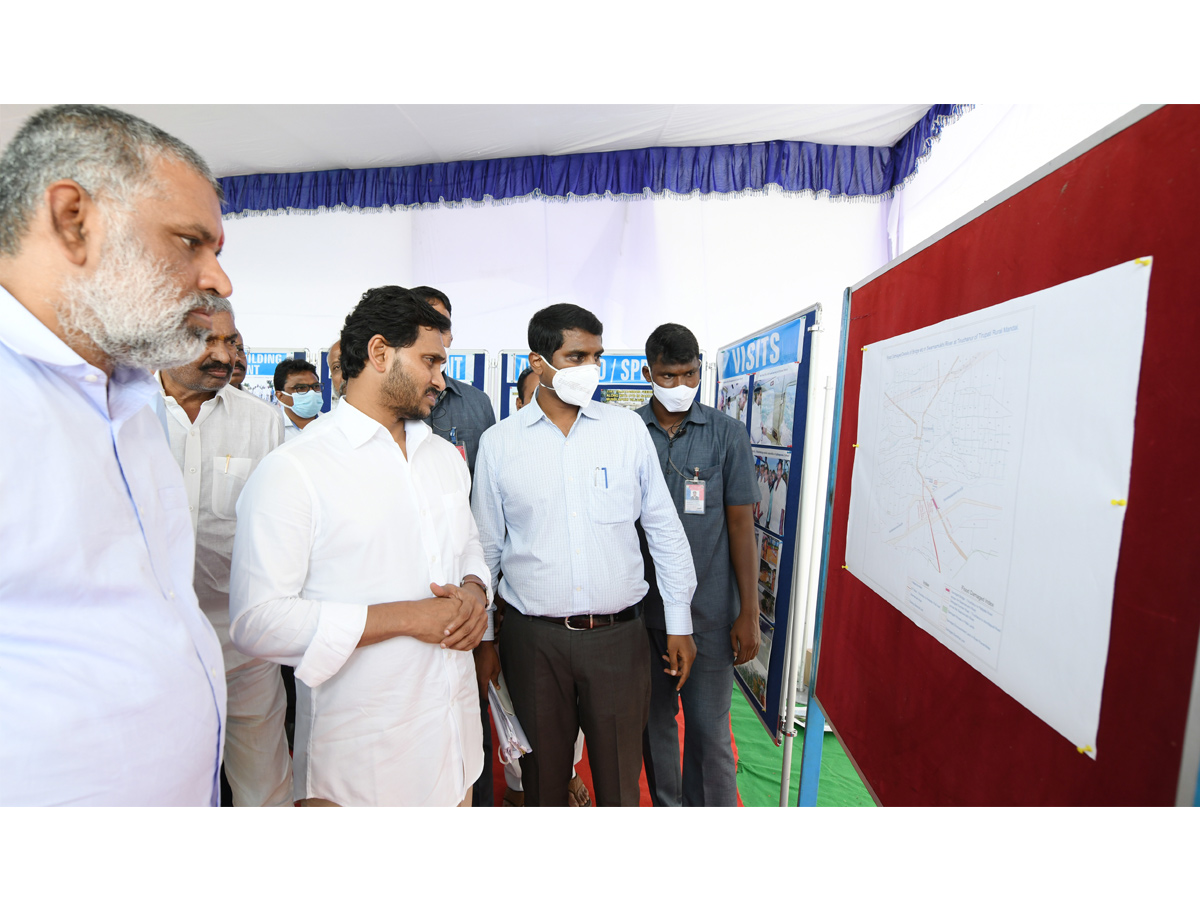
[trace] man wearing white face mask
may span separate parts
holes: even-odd
[[[472,505],[485,557],[500,595],[508,602],[499,656],[516,713],[535,752],[522,758],[526,806],[565,806],[577,729],[585,733],[597,805],[638,805],[641,739],[650,704],[649,646],[641,607],[647,589],[635,521],[641,520],[657,570],[665,617],[667,670],[677,687],[686,682],[695,652],[689,606],[696,582],[691,554],[645,427],[631,411],[591,401],[599,380],[602,326],[592,313],[571,304],[556,304],[538,312],[529,323],[530,364],[541,382],[533,401],[483,434],[476,463]],[[490,627],[481,653],[495,653]]]
[[[285,442],[300,436],[302,430],[316,420],[323,402],[320,383],[315,366],[305,360],[285,359],[276,366],[273,379],[276,398],[280,405],[284,424],[284,438]]]
[[[737,790],[729,720],[734,667],[755,658],[760,642],[753,504],[758,499],[749,436],[743,423],[695,401],[700,379],[699,346],[694,334],[682,325],[666,324],[655,329],[648,338],[643,376],[652,384],[653,398],[638,411],[654,444],[662,471],[688,538],[699,583],[692,602],[693,633],[697,654],[688,683],[679,692],[655,663],[668,646],[663,600],[656,588],[656,561],[642,542],[649,591],[645,603],[647,628],[652,646],[651,669],[652,691],[650,714],[643,742],[643,755],[651,797],[656,806],[737,806]],[[686,724],[682,776],[676,719],[681,699]]]

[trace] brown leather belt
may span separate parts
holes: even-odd
[[[569,630],[590,630],[632,620],[640,616],[640,602],[614,614],[580,614],[562,617],[538,616],[527,616],[533,618],[554,623],[565,627]]]

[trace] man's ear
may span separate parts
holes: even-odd
[[[80,266],[87,264],[89,245],[99,238],[98,228],[99,211],[88,193],[72,179],[62,179],[51,184],[46,190],[45,198],[52,232],[62,252],[74,264]]]
[[[528,356],[530,366],[538,377],[540,382],[543,371],[543,361],[540,355],[531,351]]]
[[[652,383],[652,376],[650,367],[647,365],[643,365],[642,370],[642,376],[644,381],[648,383]]]
[[[385,374],[389,368],[387,359],[388,351],[393,349],[382,336],[377,334],[372,337],[368,343],[366,357],[367,364],[381,374]]]

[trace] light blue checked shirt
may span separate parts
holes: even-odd
[[[648,590],[635,522],[640,518],[656,566],[668,634],[691,634],[690,604],[697,582],[688,541],[665,483],[652,441],[642,420],[629,410],[594,402],[583,408],[566,437],[545,415],[536,400],[482,434],[476,463],[472,507],[494,588],[502,569],[498,593],[521,613],[536,616],[616,613],[640,601]]]

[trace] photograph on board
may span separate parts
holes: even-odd
[[[601,387],[600,392],[601,402],[630,409],[636,409],[646,404],[652,395],[652,389],[612,388]]]
[[[760,557],[759,585],[767,591],[772,597],[776,596],[778,575],[779,558],[782,542],[768,534],[763,536],[762,549]]]
[[[783,536],[786,507],[787,492],[790,478],[790,456],[784,454],[756,453],[754,460],[756,484],[759,496],[752,506],[753,517],[756,525],[779,536]]]
[[[774,593],[767,590],[761,582],[758,585],[759,605],[761,615],[769,621],[774,623],[776,616],[776,599]]]
[[[719,387],[717,397],[717,406],[718,410],[746,425],[746,411],[749,404],[749,376],[745,375],[722,381]]]
[[[799,366],[795,362],[757,373],[752,394],[750,432],[751,443],[787,447],[791,447],[796,390]]]
[[[760,708],[766,710],[767,680],[767,673],[756,658],[740,666],[736,670],[750,692],[755,698]]]

